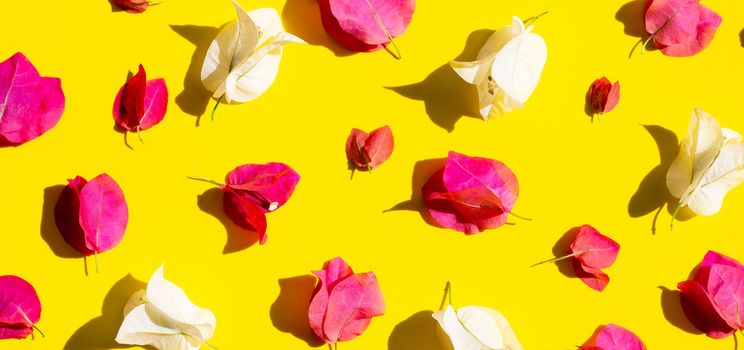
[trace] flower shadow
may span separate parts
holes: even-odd
[[[197,197],[197,203],[199,208],[204,212],[217,218],[225,228],[228,238],[223,250],[223,254],[229,254],[238,252],[246,249],[257,243],[258,239],[257,233],[246,230],[234,224],[223,211],[223,194],[221,189],[217,188],[210,188]]]
[[[449,132],[454,131],[456,122],[463,116],[481,119],[478,109],[478,101],[477,90],[475,86],[467,83],[457,75],[448,63],[444,63],[419,83],[394,87],[385,87],[405,97],[414,100],[423,101],[428,116],[433,123]],[[459,61],[470,61],[475,60],[480,49],[494,31],[487,29],[481,29],[473,32],[468,36],[464,49],[455,59]]]
[[[206,26],[186,25],[170,25],[171,29],[185,39],[195,45],[195,50],[192,56],[190,64],[183,81],[183,90],[175,99],[176,103],[183,112],[196,117],[196,126],[199,126],[201,116],[206,112],[207,107],[213,95],[204,87],[201,81],[201,70],[209,47],[212,41],[217,35],[219,28]]]
[[[679,142],[675,133],[663,127],[656,125],[642,125],[645,129],[655,141],[659,152],[660,164],[655,167],[643,178],[636,191],[629,200],[628,207],[628,214],[633,218],[639,218],[655,211],[651,229],[652,234],[656,234],[656,226],[659,215],[665,205],[670,215],[672,214],[677,205],[678,200],[672,196],[668,189],[666,182],[666,175],[669,168],[679,152],[680,148]],[[685,221],[690,219],[694,216],[689,209],[684,208],[677,217],[677,221]]]
[[[646,8],[647,0],[632,0],[623,6],[616,12],[615,19],[624,25],[624,33],[629,36],[639,38],[638,43],[631,49],[628,58],[632,57],[633,52],[637,49],[651,36],[646,32],[644,20]],[[657,50],[653,45],[646,47],[647,51]]]
[[[316,0],[287,0],[281,14],[283,24],[286,31],[295,35],[306,41],[310,45],[325,47],[339,57],[349,56],[357,53],[347,49],[327,34],[323,26],[320,13],[320,8]]]
[[[82,258],[84,255],[76,250],[66,242],[56,226],[55,213],[55,207],[62,192],[66,186],[62,185],[54,185],[44,189],[44,196],[40,228],[40,233],[42,238],[57,257],[64,258]]]
[[[119,344],[115,340],[118,330],[124,319],[123,310],[130,296],[136,292],[146,288],[146,283],[135,279],[132,275],[127,275],[114,284],[103,300],[102,315],[89,321],[76,330],[66,343],[63,350],[98,350],[127,348],[132,346]],[[149,346],[145,349],[155,349]]]
[[[689,320],[684,313],[681,306],[680,297],[680,292],[677,290],[671,290],[663,286],[658,287],[661,291],[661,306],[665,319],[671,324],[681,330],[691,334],[702,334]]]
[[[424,185],[433,174],[444,167],[447,158],[438,158],[434,159],[429,159],[418,161],[414,166],[412,178],[412,186],[410,199],[401,202],[382,212],[385,213],[392,211],[417,211],[426,222],[433,226],[440,227],[442,226],[436,223],[426,209],[422,196],[421,190]]]
[[[432,315],[433,311],[427,310],[425,311],[419,311],[395,326],[388,340],[388,350],[408,350],[412,349],[423,350],[441,350],[445,349],[439,344],[436,335],[438,325]]]
[[[290,333],[295,337],[304,341],[309,347],[317,347],[321,346],[325,343],[317,338],[310,327],[307,311],[309,307],[316,282],[316,277],[308,275],[302,275],[288,278],[284,278],[279,280],[280,293],[270,309],[270,316],[273,326],[278,330],[285,333]]]
[[[554,258],[559,258],[569,254],[570,246],[576,238],[579,232],[580,227],[577,226],[570,229],[563,234],[553,246],[552,251]],[[556,266],[561,274],[570,278],[579,278],[574,269],[572,258],[562,260],[553,262]]]

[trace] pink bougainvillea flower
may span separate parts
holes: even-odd
[[[434,221],[443,227],[453,229],[468,234],[473,234],[498,227],[504,224],[514,205],[518,196],[519,188],[516,176],[507,166],[498,161],[486,158],[471,157],[450,151],[444,168],[432,175],[422,189],[423,198],[428,211]]]
[[[651,35],[642,47],[645,47],[649,40],[653,40],[655,46],[661,50],[664,55],[681,57],[694,55],[706,48],[712,40],[722,20],[720,16],[712,10],[700,3],[700,0],[648,0],[645,16],[645,23],[646,31]]]
[[[108,251],[116,246],[122,240],[128,221],[128,207],[121,189],[117,183],[107,174],[102,174],[88,181],[79,176],[71,180],[62,192],[55,207],[55,222],[65,241],[85,256],[95,255],[96,259],[96,270],[98,270],[97,263],[97,254]]]
[[[399,59],[401,56],[393,38],[402,35],[410,23],[416,5],[415,0],[318,0],[323,26],[330,35],[350,50],[358,52],[367,52],[379,50],[385,47],[391,42],[396,49]]]
[[[394,146],[394,138],[391,130],[387,125],[374,130],[369,134],[359,129],[353,128],[346,142],[346,153],[349,164],[353,169],[366,170],[370,171],[378,167],[389,158],[392,153]]]
[[[590,287],[598,291],[603,291],[610,281],[610,277],[601,270],[611,266],[615,261],[619,252],[620,245],[609,237],[603,235],[590,225],[584,225],[578,228],[578,233],[571,245],[567,255],[560,257],[544,261],[533,265],[534,266],[550,262],[554,262],[572,258],[574,269],[578,277],[586,284]]]
[[[284,163],[268,163],[266,164],[248,164],[237,167],[226,176],[226,184],[222,184],[214,180],[198,176],[190,177],[192,179],[209,182],[218,186],[223,190],[223,208],[226,215],[237,225],[247,230],[254,231],[258,234],[259,244],[265,244],[268,238],[266,234],[267,225],[266,218],[266,213],[272,212],[278,209],[288,201],[295,189],[300,179],[300,175]]]
[[[110,0],[112,3],[128,13],[141,13],[146,11],[150,7],[161,3],[157,2],[145,0]]]
[[[681,282],[677,285],[680,292],[681,306],[688,319],[700,330],[712,338],[724,338],[739,330],[744,330],[744,317],[742,317],[741,302],[744,298],[744,265],[731,258],[710,250],[705,256],[693,279]]]
[[[0,64],[0,107],[0,145],[19,145],[34,139],[43,134],[55,126],[63,113],[65,105],[65,99],[59,78],[41,77],[36,69],[22,53],[16,53],[8,59]]]
[[[41,308],[41,304],[37,294],[33,286],[26,281],[18,277],[10,275],[0,276],[0,339],[7,339],[11,338],[22,339],[32,334],[34,329],[39,330],[43,337],[43,334],[35,325],[40,320]]]
[[[639,337],[630,331],[622,327],[613,324],[609,324],[602,327],[596,336],[596,338],[590,341],[590,345],[580,346],[578,350],[646,350],[646,347]]]
[[[137,133],[142,142],[140,131],[148,129],[162,121],[167,111],[168,97],[168,91],[164,78],[155,79],[147,81],[144,67],[140,63],[138,72],[127,81],[118,92],[115,99],[113,110],[113,116],[116,124],[127,131],[132,131]]]
[[[385,311],[385,303],[374,272],[370,272],[354,274],[350,266],[342,259],[337,257],[325,264],[323,270],[313,271],[319,280],[314,292],[308,311],[310,326],[318,338],[329,344],[334,344],[340,341],[349,341],[362,334],[370,324],[372,318],[383,315]]]
[[[619,101],[620,95],[620,85],[618,81],[613,84],[605,77],[595,80],[592,84],[587,94],[587,98],[592,111],[592,113],[600,115],[609,112],[614,109]]]

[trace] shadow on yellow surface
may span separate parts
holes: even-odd
[[[102,311],[102,315],[89,321],[76,330],[68,340],[64,347],[65,350],[100,350],[118,348],[127,348],[131,346],[117,344],[115,340],[119,328],[124,318],[123,311],[127,301],[132,294],[146,288],[146,283],[138,280],[128,274],[113,285],[107,294],[103,302]]]
[[[201,81],[201,71],[204,60],[209,47],[219,31],[219,28],[205,26],[187,25],[170,25],[170,28],[179,35],[195,45],[195,50],[192,56],[191,61],[183,81],[183,90],[175,99],[176,103],[183,112],[196,117],[196,126],[199,126],[200,118],[205,112],[208,105],[211,99],[211,94],[203,85]]]
[[[223,250],[223,254],[228,254],[238,252],[253,246],[258,240],[257,233],[246,230],[236,225],[228,218],[223,209],[223,194],[221,189],[217,188],[210,188],[197,197],[197,203],[199,208],[204,212],[213,216],[219,220],[225,228],[227,235],[227,241]]]
[[[308,310],[316,282],[316,277],[308,275],[302,275],[288,278],[284,278],[279,280],[280,293],[270,309],[270,316],[273,326],[280,331],[286,333],[290,333],[295,337],[306,342],[308,346],[315,347],[321,346],[325,343],[316,337],[309,325]]]
[[[432,175],[440,169],[444,167],[446,160],[445,158],[437,158],[418,161],[415,165],[413,170],[411,195],[410,199],[403,201],[382,212],[399,211],[415,211],[419,212],[422,218],[429,224],[433,226],[440,227],[431,217],[425,207],[423,201],[421,190],[423,186]]]
[[[438,325],[432,316],[432,311],[426,311],[419,311],[395,326],[388,340],[388,350],[409,350],[413,349],[422,350],[443,350],[436,337]]]
[[[666,175],[669,168],[679,152],[680,148],[678,139],[675,133],[663,127],[656,125],[642,125],[655,141],[659,152],[660,164],[655,167],[643,178],[636,191],[631,198],[628,204],[628,213],[631,217],[636,218],[644,216],[652,212],[656,212],[653,219],[651,229],[652,234],[656,234],[656,228],[658,217],[665,205],[670,215],[673,213],[678,203],[678,199],[674,198],[669,191],[666,182]],[[685,209],[681,211],[676,220],[679,221],[687,221],[695,215],[690,211]]]
[[[326,47],[338,57],[348,56],[356,53],[347,49],[327,34],[322,24],[319,5],[316,0],[287,0],[281,15],[284,26],[286,31],[299,37],[311,45]]]
[[[552,253],[555,259],[569,254],[570,246],[575,239],[579,231],[579,226],[570,229],[564,233],[554,245],[552,249]],[[560,273],[569,278],[577,278],[577,276],[573,266],[573,259],[567,259],[554,262]]]
[[[640,45],[649,38],[649,34],[646,32],[644,20],[647,1],[645,0],[632,0],[621,7],[616,13],[615,19],[624,25],[624,33],[630,36],[639,38],[638,43],[632,47],[628,57],[630,58],[636,49],[640,49]],[[646,47],[647,51],[657,50],[652,44]]]
[[[670,324],[686,332],[693,334],[702,334],[689,320],[685,315],[681,307],[680,298],[680,292],[677,290],[671,290],[663,286],[659,286],[661,293],[660,297],[662,310],[665,318]]]
[[[63,190],[67,186],[61,185],[54,185],[44,189],[44,197],[40,228],[40,233],[42,238],[57,257],[64,258],[81,258],[84,256],[67,243],[58,229],[55,222],[55,206]]]
[[[454,130],[456,122],[463,116],[481,118],[478,109],[478,99],[476,87],[465,82],[452,70],[448,63],[444,63],[422,81],[414,84],[387,88],[407,98],[424,102],[427,114],[433,123],[449,132]],[[464,49],[454,60],[463,61],[471,61],[475,60],[480,49],[494,31],[487,29],[481,29],[473,32],[468,36]]]

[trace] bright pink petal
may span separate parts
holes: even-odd
[[[700,5],[699,12],[699,20],[697,26],[695,35],[690,37],[685,41],[675,44],[668,45],[660,44],[656,44],[665,55],[679,57],[691,56],[703,50],[709,45],[722,21],[721,17],[710,9],[703,5]]]
[[[596,270],[583,265],[579,259],[572,259],[575,273],[583,282],[591,288],[600,292],[604,290],[609,283],[610,279],[608,275],[600,270]]]
[[[351,268],[343,259],[338,257],[326,263],[323,270],[313,271],[319,280],[313,294],[311,302],[309,306],[308,314],[311,328],[319,339],[327,339],[323,330],[323,324],[328,306],[329,295],[332,289],[338,282],[354,274]]]
[[[106,174],[101,174],[88,182],[80,192],[80,224],[85,234],[86,245],[89,250],[99,253],[107,251],[113,248],[122,240],[128,221],[128,208],[122,190],[114,180]]]
[[[168,99],[168,90],[164,79],[161,78],[157,79],[149,80],[146,85],[146,92],[144,100],[144,112],[141,116],[139,122],[140,130],[146,130],[160,123],[164,118],[167,111]]]
[[[682,309],[686,316],[696,328],[713,338],[723,338],[729,336],[735,331],[723,318],[716,305],[700,283],[691,280],[678,283],[678,288],[680,291],[680,300]]]
[[[744,329],[744,270],[739,268],[720,264],[715,264],[710,269],[710,273],[706,290],[711,299],[716,306],[721,315],[728,325],[735,329]]]
[[[266,234],[267,223],[264,210],[251,200],[245,198],[235,191],[226,186],[223,195],[223,208],[226,215],[238,226],[247,230],[254,231],[258,234],[259,244],[265,244],[268,238]]]
[[[698,0],[650,0],[645,17],[646,31],[653,36],[654,43],[665,55],[681,57],[693,55],[701,51],[709,45],[721,23],[721,17],[716,13],[704,5],[700,4]]]
[[[583,225],[580,228],[575,240],[570,247],[571,253],[576,254],[575,258],[581,262],[581,264],[591,269],[600,270],[609,267],[615,262],[620,248],[619,244],[610,238],[599,233],[596,229],[589,225]]]
[[[0,134],[9,144],[21,144],[31,140],[43,134],[55,126],[61,117],[64,110],[65,100],[59,78],[51,78],[41,77],[35,68],[22,53],[17,53],[0,64]]]
[[[141,13],[147,10],[150,2],[147,0],[111,0],[111,2],[118,6],[123,10],[129,13]]]
[[[41,304],[34,288],[27,282],[19,277],[7,275],[8,276],[0,276],[0,339],[11,338],[24,338],[32,333],[32,327],[39,321],[41,312]]]
[[[240,166],[230,172],[226,178],[226,183],[245,199],[254,201],[265,212],[269,212],[271,203],[275,203],[274,211],[284,205],[289,199],[293,193],[299,181],[300,177],[294,170],[285,164],[281,163],[268,163],[266,164],[248,164]]]
[[[640,338],[630,331],[622,327],[612,324],[608,324],[602,328],[596,338],[596,346],[603,350],[647,350]]]
[[[329,297],[326,315],[323,326],[323,330],[328,342],[332,343],[351,340],[362,334],[369,324],[372,317],[379,316],[385,313],[385,303],[374,273],[368,272],[350,276],[340,281],[332,290]]]
[[[449,228],[467,234],[473,234],[482,232],[479,226],[473,223],[467,221],[459,215],[456,207],[449,201],[435,200],[429,199],[437,193],[445,193],[448,191],[444,187],[442,177],[444,170],[442,169],[431,176],[422,189],[422,193],[428,213],[430,214],[433,220],[443,228]]]
[[[63,190],[55,206],[55,222],[58,229],[67,243],[85,256],[91,255],[95,252],[87,248],[85,234],[80,224],[80,192],[87,182],[84,178],[78,176],[74,179],[68,180],[68,184]]]
[[[606,97],[606,102],[604,107],[603,105],[602,113],[607,113],[611,111],[615,108],[619,101],[620,95],[620,86],[619,81],[616,81],[610,88]]]
[[[410,22],[415,8],[415,0],[319,0],[322,20],[327,32],[350,49],[356,51],[371,51],[379,49],[388,44],[390,40],[374,15],[375,12],[391,36],[395,37],[403,34]]]
[[[443,183],[448,192],[453,192],[472,187],[484,186],[492,191],[497,197],[501,199],[503,206],[507,212],[510,212],[515,203],[518,196],[519,190],[517,179],[513,172],[507,166],[500,162],[492,159],[476,157],[471,157],[454,152],[449,152],[442,177]]]

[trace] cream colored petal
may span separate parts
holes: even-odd
[[[215,92],[222,86],[230,71],[238,64],[247,59],[255,49],[259,40],[259,31],[252,19],[240,6],[237,2],[232,1],[238,16],[238,19],[231,22],[224,27],[210,45],[202,67],[201,78],[204,85],[209,91]],[[214,94],[214,98],[219,98],[221,95]]]
[[[547,58],[547,47],[543,38],[536,34],[525,31],[508,42],[497,54],[492,67],[491,74],[497,85],[503,89],[512,98],[521,104],[525,103],[537,87]]]
[[[259,34],[258,40],[254,48],[262,45],[267,41],[284,31],[279,14],[277,12],[274,8],[261,8],[247,12],[247,14],[255,25]]]
[[[728,144],[737,143],[742,143],[742,135],[737,132],[729,129],[723,128],[722,127],[723,143],[724,145]]]
[[[471,334],[467,330],[460,321],[457,314],[454,310],[451,305],[447,305],[446,310],[436,312],[432,315],[435,320],[437,320],[440,326],[448,336],[454,350],[490,350],[486,347]]]
[[[197,306],[191,302],[182,289],[163,277],[163,265],[152,275],[147,287],[147,298],[150,304],[164,315],[178,323],[175,326],[183,332],[201,341],[212,338],[216,324],[216,320],[214,314],[209,310]],[[161,324],[168,322],[165,319]]]
[[[492,320],[496,323],[502,337],[503,341],[503,350],[523,350],[523,349],[516,336],[508,321],[502,314],[495,310],[487,308],[480,307],[483,311],[489,314]]]
[[[719,124],[713,117],[697,107],[692,114],[685,139],[681,142],[680,151],[668,170],[667,177],[667,186],[673,196],[679,198],[682,205],[687,205],[687,198],[697,186],[704,173],[713,162],[723,144],[723,133]]]
[[[488,39],[479,52],[477,59],[480,60],[487,56],[495,54],[499,51],[511,40],[520,34],[525,30],[521,20],[517,17],[513,17],[513,24],[495,31]]]
[[[470,62],[454,61],[450,61],[449,64],[458,75],[465,81],[470,84],[477,85],[482,84],[486,79],[490,73],[493,62],[495,58],[495,54],[493,54],[476,61]]]
[[[497,323],[493,319],[490,313],[484,310],[485,308],[474,306],[466,306],[457,310],[457,317],[469,333],[488,349],[504,349],[503,338]]]
[[[735,143],[731,143],[722,148],[718,156],[700,181],[698,186],[687,199],[687,204],[691,210],[698,214],[707,216],[717,213],[720,209],[725,196],[730,190],[744,182],[744,145]]]
[[[160,350],[194,350],[199,349],[200,343],[195,339],[182,335],[180,331],[176,329],[164,327],[153,322],[146,310],[145,305],[139,305],[133,309],[126,316],[121,326],[115,339],[117,343],[129,345],[151,345]]]
[[[147,302],[146,297],[146,290],[143,289],[133,294],[128,300],[124,308],[124,316],[130,313],[132,309]]]
[[[282,52],[282,47],[287,44],[294,43],[304,43],[304,41],[291,34],[285,32],[281,32],[262,46],[230,73],[226,80],[224,93],[228,103],[235,102],[248,102],[258,97],[266,91],[273,83],[277,75]]]

